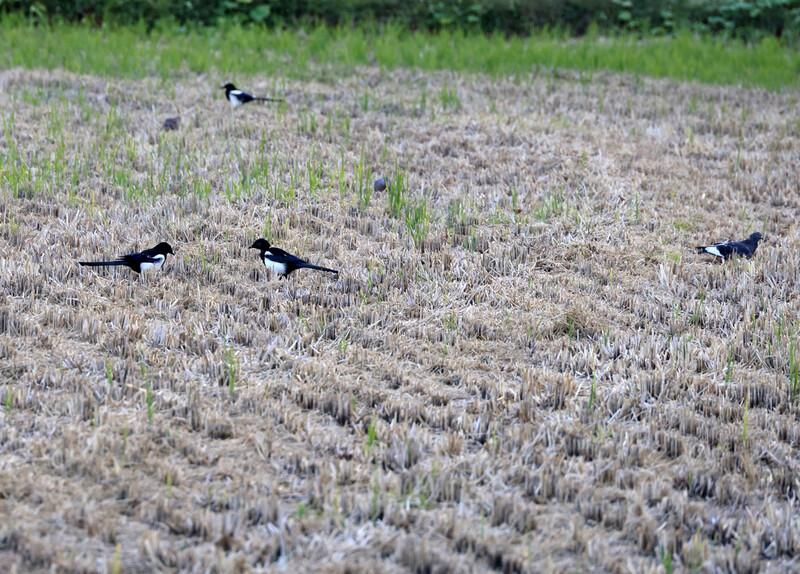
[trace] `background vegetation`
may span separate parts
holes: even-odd
[[[216,79],[258,75],[330,80],[374,63],[386,71],[404,68],[487,74],[494,77],[513,76],[519,81],[533,75],[552,76],[558,68],[579,70],[581,84],[590,85],[594,72],[605,69],[647,76],[764,88],[775,91],[799,84],[800,53],[786,42],[768,37],[750,44],[686,32],[665,38],[642,38],[629,34],[600,38],[597,26],[580,38],[567,38],[563,32],[541,31],[527,38],[442,31],[438,33],[412,32],[396,24],[352,27],[317,26],[306,30],[243,26],[226,21],[220,26],[187,30],[165,27],[147,33],[141,26],[89,28],[83,25],[56,23],[50,26],[34,27],[14,16],[0,23],[0,67],[63,69],[79,73],[131,78],[158,77],[170,83],[187,74],[213,74]]]
[[[548,27],[568,30],[579,35],[585,33],[593,22],[605,30],[630,31],[645,35],[665,35],[684,29],[747,39],[767,36],[796,38],[800,14],[800,1],[796,0],[566,0],[458,0],[449,2],[430,0],[199,0],[181,2],[168,0],[12,0],[0,3],[7,13],[21,13],[43,21],[62,20],[131,25],[141,22],[151,29],[165,19],[183,25],[216,25],[220,19],[232,19],[242,24],[291,25],[313,22],[337,26],[373,22],[392,22],[414,29],[459,29],[510,34],[528,34],[531,30]]]

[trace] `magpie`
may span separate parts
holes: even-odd
[[[234,84],[228,83],[220,87],[225,90],[226,97],[231,104],[233,108],[237,107],[252,101],[282,102],[284,99],[274,98],[256,97],[251,95],[236,88]]]
[[[337,270],[327,268],[310,264],[305,261],[278,248],[272,247],[268,241],[262,238],[255,241],[249,248],[260,250],[260,259],[262,259],[266,267],[278,274],[280,278],[287,278],[295,270],[304,268],[318,270],[338,274]]]
[[[754,232],[745,240],[737,242],[727,242],[719,243],[707,246],[699,246],[696,248],[698,253],[707,253],[721,258],[726,261],[731,255],[736,254],[747,258],[751,258],[757,249],[758,243],[762,238],[761,232]]]
[[[83,266],[127,266],[137,273],[152,269],[160,269],[165,261],[167,254],[174,254],[174,252],[169,244],[165,242],[161,242],[153,248],[121,256],[115,261],[104,261],[92,262],[80,261],[79,264]]]

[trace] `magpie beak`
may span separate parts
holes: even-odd
[[[140,273],[152,269],[159,270],[165,262],[167,254],[174,254],[174,252],[169,244],[165,242],[161,242],[153,248],[121,256],[116,261],[100,261],[92,262],[80,261],[79,265],[92,267],[103,266],[127,266],[137,273]]]
[[[285,101],[283,99],[275,98],[255,97],[250,94],[236,88],[234,84],[228,83],[220,87],[225,90],[226,97],[231,104],[233,108],[237,107],[255,100],[256,101],[279,102]]]
[[[262,238],[255,241],[249,248],[260,250],[260,258],[268,269],[272,270],[282,278],[287,278],[295,270],[304,268],[328,272],[338,274],[337,270],[327,268],[310,264],[303,260],[276,247],[272,247],[268,241]]]
[[[763,239],[760,232],[755,232],[746,239],[738,242],[727,242],[719,243],[707,246],[697,246],[698,253],[707,253],[725,260],[734,254],[746,257],[748,259],[752,257],[758,246],[758,242]]]

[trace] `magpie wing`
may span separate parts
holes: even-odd
[[[716,246],[719,251],[723,256],[723,257],[727,259],[729,257],[736,251],[731,242],[722,243],[717,245]]]
[[[730,244],[731,249],[738,254],[749,258],[752,254],[754,250],[750,245],[745,242],[734,242]]]
[[[246,103],[251,101],[255,99],[251,94],[244,92],[240,90],[231,90],[231,94],[238,98],[242,103]]]
[[[293,255],[288,253],[281,249],[272,247],[267,252],[272,255],[270,258],[277,263],[281,263],[285,264],[289,263],[300,264],[307,264],[305,261]]]
[[[130,264],[153,263],[157,263],[159,259],[151,255],[146,252],[137,252],[128,254],[119,257],[119,260]]]

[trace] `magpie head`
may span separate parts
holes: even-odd
[[[762,241],[762,234],[759,232],[754,232],[749,238],[750,241],[754,241],[757,244],[761,239]]]
[[[154,248],[157,253],[165,255],[170,254],[174,255],[174,252],[172,248],[169,244],[165,242],[161,242]]]
[[[254,249],[258,249],[262,251],[267,251],[270,247],[270,243],[265,239],[262,238],[255,241],[249,248]]]
[[[230,83],[226,83],[225,85],[221,86],[221,89],[225,89],[227,91],[236,90],[236,88],[234,84]]]

